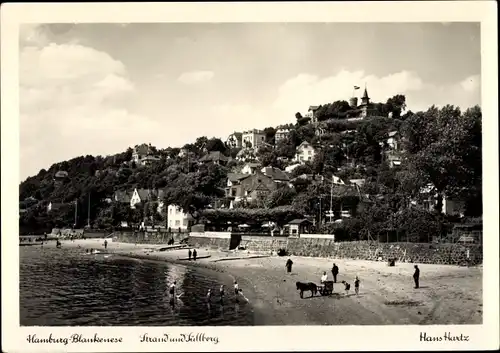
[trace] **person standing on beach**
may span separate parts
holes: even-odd
[[[359,285],[360,281],[357,275],[354,282],[355,291],[356,295],[359,295]]]
[[[332,268],[332,272],[334,283],[337,283],[337,276],[339,273],[339,269],[335,263],[334,263]]]
[[[225,289],[223,283],[220,287],[219,294],[220,292],[220,300],[221,304],[222,304],[224,296]]]
[[[238,299],[240,292],[239,286],[236,280],[234,282],[234,293],[236,298],[235,299],[237,304],[239,301],[239,299]]]
[[[188,255],[188,259],[191,260],[192,254],[191,248],[190,250],[189,248]]]
[[[104,245],[105,249],[107,249],[107,247],[108,243],[106,239],[105,238]]]
[[[211,288],[210,290],[209,288],[206,296],[207,302],[208,303],[210,304],[211,300],[211,294],[212,296],[211,292]]]
[[[414,274],[413,276],[415,284],[415,289],[418,289],[419,287],[419,281],[420,271],[417,265],[414,266],[415,270]]]
[[[193,258],[193,259],[195,262],[197,257],[197,253],[196,249],[193,249],[193,254],[192,252]]]
[[[286,263],[285,266],[287,270],[287,273],[291,273],[292,269],[293,261],[289,258]]]

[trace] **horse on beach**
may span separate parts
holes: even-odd
[[[300,290],[300,298],[303,298],[303,295],[304,291],[311,291],[311,297],[315,295],[317,292],[317,285],[311,282],[306,283],[300,282],[296,282],[296,286],[297,290]]]

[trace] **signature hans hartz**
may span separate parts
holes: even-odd
[[[219,338],[216,336],[208,336],[203,333],[189,333],[179,334],[175,336],[164,333],[162,336],[150,336],[146,333],[140,336],[140,342],[143,343],[199,343],[210,342],[215,344],[219,344]]]

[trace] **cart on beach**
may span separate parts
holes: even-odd
[[[326,281],[321,284],[322,285],[317,286],[318,290],[319,293],[323,296],[331,295],[333,292],[333,286],[334,282],[332,281]]]

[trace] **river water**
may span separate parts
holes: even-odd
[[[82,249],[70,249],[42,248],[38,246],[20,247],[20,326],[196,326],[253,325],[253,311],[249,303],[237,303],[232,292],[232,281],[228,276],[203,269],[144,260],[139,260],[104,254],[86,255]],[[173,306],[168,294],[168,286],[175,280],[181,296]],[[226,284],[226,297],[221,305],[218,296],[220,284]],[[210,287],[214,295],[210,305],[207,304],[206,293]]]

